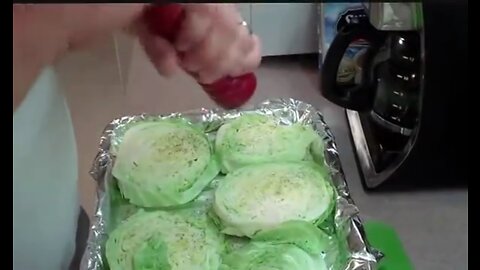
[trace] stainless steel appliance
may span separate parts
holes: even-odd
[[[467,159],[464,150],[468,145],[466,120],[468,116],[466,100],[467,82],[467,68],[468,2],[464,0],[447,2],[430,0],[416,3],[370,3],[368,7],[368,20],[351,20],[339,29],[326,54],[322,66],[322,94],[329,100],[345,108],[360,174],[366,189],[416,189],[423,187],[465,186],[468,181]],[[369,44],[362,57],[359,79],[343,83],[339,81],[339,66],[349,45],[359,39]]]

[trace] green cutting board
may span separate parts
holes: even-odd
[[[414,270],[414,268],[404,249],[399,237],[393,228],[383,223],[373,221],[369,221],[364,224],[365,231],[369,242],[373,248],[381,251],[386,256],[380,261],[378,270]]]

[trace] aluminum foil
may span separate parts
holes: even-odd
[[[248,109],[226,111],[203,109],[182,113],[175,113],[168,115],[146,115],[126,116],[112,121],[105,129],[102,135],[98,154],[95,159],[90,173],[97,183],[97,205],[86,250],[83,257],[81,265],[82,270],[108,270],[104,254],[104,248],[112,221],[109,219],[112,208],[112,192],[115,182],[111,174],[111,170],[115,157],[116,149],[124,132],[129,124],[147,119],[152,120],[170,117],[183,117],[188,119],[193,123],[198,123],[202,124],[206,133],[211,136],[215,135],[217,129],[227,120],[237,117],[245,112],[254,111],[279,117],[282,124],[289,124],[300,122],[311,125],[323,139],[325,147],[324,154],[325,161],[330,170],[332,181],[337,190],[337,207],[334,219],[334,225],[338,235],[343,235],[345,239],[345,246],[348,256],[344,270],[371,270],[376,269],[376,265],[382,254],[370,247],[366,239],[358,209],[350,196],[341,166],[333,135],[325,122],[321,113],[311,105],[294,99],[276,99],[263,102],[258,105]]]

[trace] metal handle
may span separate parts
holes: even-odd
[[[372,108],[375,94],[371,65],[374,57],[385,37],[383,33],[377,30],[368,23],[366,24],[345,25],[337,34],[330,46],[326,54],[322,68],[321,90],[324,97],[338,105],[351,110],[362,111],[367,111]],[[337,80],[337,73],[342,59],[349,45],[354,41],[359,39],[363,39],[369,42],[369,46],[362,62],[361,81],[359,85],[347,87],[338,85]]]

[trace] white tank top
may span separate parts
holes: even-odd
[[[76,227],[79,208],[79,203],[77,191],[77,155],[72,123],[65,99],[58,87],[54,70],[49,68],[43,71],[22,103],[13,114],[14,140],[13,164],[14,202],[14,270],[54,270],[67,269],[74,252]]]

